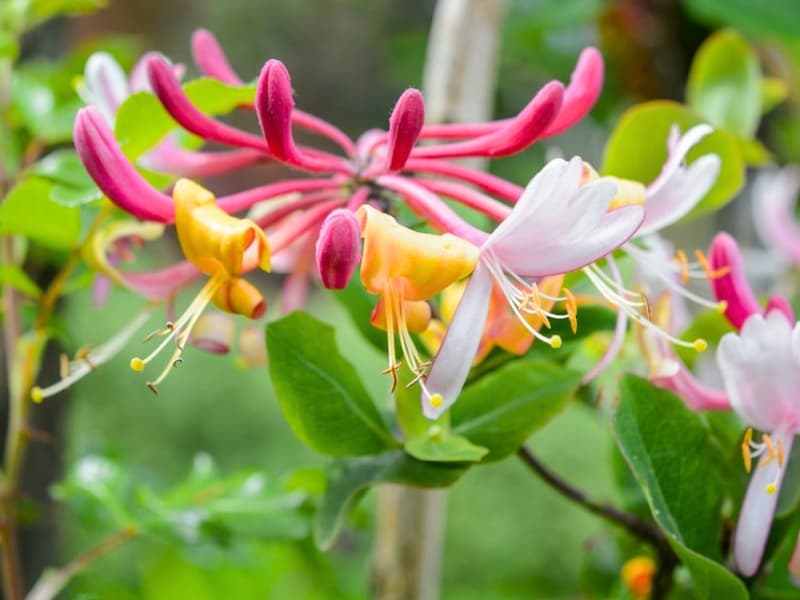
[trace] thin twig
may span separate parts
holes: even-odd
[[[116,532],[97,545],[88,550],[57,570],[46,572],[35,585],[26,598],[26,600],[49,600],[55,597],[67,584],[71,579],[95,561],[109,553],[127,541],[132,539],[138,535],[138,530],[132,527],[127,527]]]
[[[654,579],[650,599],[659,600],[665,597],[671,586],[673,571],[679,563],[679,559],[672,549],[664,534],[655,524],[623,511],[610,504],[591,499],[586,493],[567,482],[541,462],[528,447],[522,446],[518,452],[518,457],[546,483],[565,497],[596,515],[623,528],[634,536],[653,546],[658,555],[659,567]]]

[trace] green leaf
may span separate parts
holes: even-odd
[[[403,446],[408,454],[420,460],[434,462],[478,462],[490,451],[486,448],[474,444],[464,437],[454,434],[438,425],[432,425],[427,435],[411,439]]]
[[[691,66],[687,86],[687,103],[713,125],[728,129],[740,138],[752,139],[760,121],[762,84],[761,70],[755,52],[741,35],[733,31],[717,31],[705,41],[696,54]]]
[[[35,17],[39,19],[43,19],[64,14],[84,14],[93,12],[107,5],[108,0],[33,0],[30,9],[30,13]]]
[[[128,158],[135,159],[158,144],[169,132],[178,126],[153,94],[141,92],[130,96],[120,107],[115,122],[115,134]],[[243,104],[252,103],[255,96],[255,87],[250,85],[238,86],[230,86],[213,79],[202,78],[187,83],[183,88],[192,103],[202,112],[209,115],[216,115],[226,113]]]
[[[13,62],[18,57],[19,51],[19,47],[18,43],[14,37],[6,31],[0,31],[0,59],[12,61]]]
[[[682,0],[694,19],[717,26],[731,26],[745,33],[760,37],[777,37],[794,40],[800,30],[800,15],[795,0],[772,0],[765,2],[758,0]]]
[[[576,372],[548,362],[536,360],[518,360],[501,368],[466,388],[451,409],[452,431],[490,450],[483,462],[498,461],[515,452],[534,431],[544,426],[563,409],[578,387],[581,375]]]
[[[371,325],[370,317],[377,301],[377,296],[371,295],[365,290],[358,276],[354,275],[345,289],[332,291],[332,295],[343,307],[348,313],[359,331],[368,342],[382,352],[386,353],[387,337],[385,332]]]
[[[118,109],[114,126],[115,134],[128,158],[135,159],[158,144],[169,131],[177,126],[156,97],[152,94],[145,92],[139,92],[128,97]]]
[[[747,591],[741,582],[714,559],[719,559],[719,537],[722,531],[721,512],[724,471],[720,466],[724,459],[720,449],[713,441],[708,428],[699,416],[689,410],[677,396],[640,378],[628,375],[621,381],[621,400],[614,418],[614,426],[619,445],[646,497],[654,518],[667,535],[668,540],[691,574],[697,598],[747,599]]]
[[[21,69],[15,72],[11,88],[12,104],[21,121],[34,137],[44,142],[53,143],[68,142],[72,137],[72,129],[75,116],[82,103],[73,98],[65,99],[57,88],[58,81],[51,68],[30,68],[25,70]]]
[[[2,265],[0,268],[0,282],[4,285],[8,285],[27,295],[32,298],[36,299],[40,297],[42,292],[38,285],[19,267],[10,265]]]
[[[603,173],[646,183],[653,181],[660,171],[667,157],[666,141],[671,126],[676,123],[684,132],[695,125],[705,122],[704,118],[680,104],[667,101],[653,101],[634,106],[623,115],[607,143],[604,156]],[[689,163],[701,156],[710,153],[717,154],[721,160],[721,171],[714,186],[686,218],[687,220],[720,208],[736,195],[744,183],[745,165],[736,137],[726,131],[715,130],[694,147],[687,157]]]
[[[0,206],[0,233],[23,235],[44,246],[54,249],[67,249],[76,245],[80,232],[80,215],[77,209],[64,207],[50,200],[50,195],[54,187],[51,182],[37,177],[30,177],[14,187]]]
[[[450,486],[467,470],[467,463],[435,463],[419,461],[401,451],[383,453],[379,456],[340,460],[332,464],[328,488],[315,517],[313,525],[314,538],[318,546],[324,550],[330,549],[343,525],[345,518],[363,495],[370,487],[382,483],[397,483],[425,488],[438,488]]]
[[[782,79],[774,77],[765,77],[762,79],[761,92],[761,109],[762,113],[767,113],[783,102],[789,96],[789,88],[786,82]]]
[[[333,328],[307,314],[298,311],[267,325],[266,334],[270,373],[278,401],[285,417],[299,439],[318,452],[335,456],[347,456],[378,453],[398,445],[368,395],[354,368],[340,354],[335,341]]]
[[[71,207],[79,206],[102,199],[103,195],[86,172],[75,151],[71,150],[59,150],[50,154],[31,167],[31,173],[51,181],[55,184],[50,193],[50,199],[55,202],[64,206]]]

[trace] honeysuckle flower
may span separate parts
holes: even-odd
[[[632,204],[608,210],[617,188],[613,181],[601,178],[583,184],[583,161],[577,157],[568,162],[560,159],[552,160],[528,185],[511,213],[480,245],[479,259],[425,382],[429,391],[422,398],[423,412],[430,418],[436,418],[456,401],[477,352],[494,284],[499,286],[520,323],[535,337],[557,348],[562,343],[558,336],[545,336],[528,323],[527,315],[537,314],[549,318],[569,318],[545,310],[537,301],[543,295],[531,283],[543,277],[562,274],[579,269],[607,255],[630,238],[645,218],[641,205]],[[567,300],[566,296],[555,299]]]
[[[176,183],[173,194],[176,213],[176,230],[183,255],[200,271],[209,276],[209,280],[179,318],[153,334],[164,338],[154,351],[143,359],[136,357],[130,363],[133,370],[140,371],[162,351],[171,341],[175,340],[175,349],[165,369],[147,386],[155,392],[172,367],[180,363],[183,350],[195,325],[210,301],[222,310],[255,319],[262,315],[266,307],[263,297],[257,289],[240,276],[256,268],[269,271],[270,261],[269,246],[261,228],[251,221],[230,216],[217,206],[213,194],[190,180],[182,179]]]
[[[381,296],[372,323],[387,330],[389,366],[386,372],[392,375],[393,389],[396,384],[399,366],[395,348],[395,334],[397,334],[406,365],[418,379],[424,377],[428,364],[421,357],[410,335],[412,331],[420,332],[425,329],[430,319],[430,313],[426,301],[472,272],[478,257],[478,249],[470,243],[450,234],[436,235],[417,232],[401,226],[390,216],[380,212],[368,205],[364,205],[356,212],[364,242],[360,276],[366,291]]]
[[[756,313],[746,319],[739,334],[729,333],[722,338],[717,354],[717,360],[732,407],[748,426],[764,432],[760,441],[754,441],[752,429],[747,430],[742,448],[746,469],[750,470],[753,459],[758,459],[742,505],[733,540],[733,552],[737,570],[746,577],[754,575],[760,565],[794,438],[800,431],[800,324],[790,322],[782,312],[775,310],[768,313],[766,317]]]
[[[254,100],[237,108],[255,112],[263,135],[255,135],[207,115],[194,106],[180,84],[180,75],[165,58],[152,52],[141,59],[130,78],[155,95],[179,127],[205,140],[232,148],[224,151],[188,153],[172,142],[178,137],[172,132],[134,165],[127,159],[99,108],[88,107],[80,111],[75,125],[75,141],[79,156],[97,185],[118,207],[136,218],[176,226],[182,238],[172,197],[148,184],[136,167],[144,167],[167,174],[191,177],[232,170],[255,161],[278,161],[307,174],[217,198],[216,207],[227,213],[237,213],[258,205],[264,207],[252,221],[262,230],[269,230],[271,255],[287,269],[281,305],[284,310],[302,305],[311,275],[331,265],[329,215],[336,210],[354,213],[367,204],[388,210],[401,201],[436,230],[477,246],[484,242],[487,236],[461,219],[442,198],[467,206],[500,222],[508,216],[523,188],[500,178],[448,161],[452,158],[505,156],[521,151],[542,138],[558,134],[585,116],[598,98],[603,78],[603,62],[597,50],[590,48],[581,53],[568,86],[555,82],[547,83],[515,117],[471,124],[424,125],[424,98],[412,88],[402,93],[391,115],[387,131],[370,130],[355,141],[332,124],[295,108],[289,73],[279,60],[267,61],[258,78]],[[201,73],[232,86],[244,85],[210,31],[200,30],[192,37],[192,53]],[[373,320],[397,331],[402,312],[413,326],[426,320],[423,300],[404,300],[383,289]],[[352,243],[347,260],[322,274],[327,286],[340,287],[357,256]],[[114,280],[134,289],[154,281],[137,279],[138,274],[118,269],[111,249],[104,268],[118,272]],[[293,135],[298,128],[320,137],[339,149],[334,152],[296,143]],[[425,369],[422,359],[407,359],[420,375]],[[189,259],[185,271],[198,277],[198,265]],[[238,280],[232,298],[244,293]],[[339,223],[347,222],[339,211]],[[398,362],[392,359],[392,373]]]
[[[682,135],[676,125],[672,127],[667,141],[668,157],[659,175],[647,187],[637,182],[615,179],[620,187],[614,204],[642,204],[645,210],[644,222],[631,241],[622,246],[622,250],[635,261],[637,270],[651,285],[650,293],[666,290],[703,306],[719,308],[715,304],[687,290],[684,283],[693,278],[713,278],[717,275],[709,269],[705,256],[697,252],[697,263],[690,263],[683,252],[679,251],[675,258],[664,251],[666,244],[657,236],[658,232],[679,220],[691,211],[709,191],[718,177],[721,163],[719,157],[713,154],[705,155],[686,165],[685,160],[690,150],[713,130],[709,125],[697,125]],[[585,268],[584,272],[598,290],[618,311],[618,318],[613,338],[604,356],[584,377],[583,382],[587,383],[606,369],[621,349],[628,318],[659,332],[673,343],[703,351],[706,346],[703,340],[685,342],[653,325],[648,315],[649,301],[644,293],[629,291],[617,275],[613,257],[608,257],[609,268],[612,272],[610,277],[595,264]]]

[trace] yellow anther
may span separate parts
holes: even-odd
[[[688,282],[689,278],[689,269],[688,260],[686,254],[683,250],[679,249],[676,253],[675,260],[679,263],[681,271],[680,273],[681,281],[684,283]]]
[[[718,302],[717,307],[717,311],[721,314],[725,313],[728,307],[728,305],[727,301],[723,300]]]
[[[577,333],[577,302],[573,293],[569,289],[565,288],[562,290],[567,298],[565,305],[568,317],[573,334]]]
[[[443,396],[438,393],[434,393],[430,399],[430,405],[434,408],[439,408],[443,405],[444,401]]]
[[[650,302],[647,296],[643,293],[639,293],[639,295],[643,304],[644,313],[647,320],[653,322],[653,314]]]
[[[391,376],[392,382],[390,390],[393,394],[397,386],[398,380],[398,375],[397,373],[403,362],[394,362],[386,369],[385,369],[380,373],[384,374],[388,374]]]
[[[549,343],[551,347],[551,348],[556,349],[560,348],[562,345],[562,340],[560,336],[558,335],[553,335],[550,339]]]
[[[772,482],[768,484],[767,484],[765,488],[766,492],[771,495],[775,493],[777,491],[777,487],[776,483]]]
[[[130,360],[130,367],[133,371],[137,372],[141,372],[145,367],[145,363],[140,357],[135,357]]]
[[[779,467],[783,468],[784,456],[784,448],[782,440],[778,439],[777,450],[777,455]]]
[[[697,338],[693,343],[693,347],[696,352],[701,353],[705,351],[708,347],[707,341],[701,338]]]
[[[42,403],[44,396],[43,392],[41,388],[37,386],[32,388],[31,393],[31,400],[36,403]]]
[[[749,445],[752,440],[753,431],[752,427],[748,427],[745,433],[744,439],[743,440],[743,444],[747,446],[748,445]]]
[[[69,374],[70,369],[69,368],[69,359],[65,353],[61,353],[59,357],[59,372],[61,379],[66,378]]]
[[[752,466],[752,461],[750,452],[748,435],[746,434],[745,440],[743,442],[741,446],[743,460],[745,469],[747,473],[750,473]],[[748,429],[748,434],[750,434],[752,430]]]

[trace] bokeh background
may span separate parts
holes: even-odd
[[[129,66],[139,52],[153,48],[190,65],[189,38],[195,27],[206,27],[216,33],[234,66],[245,78],[255,77],[265,60],[278,56],[291,71],[298,106],[332,121],[353,136],[368,128],[385,127],[395,98],[408,86],[420,86],[434,0],[112,0],[107,8],[89,17],[56,20],[27,37],[24,49],[26,57],[57,57],[76,48],[109,45]],[[189,348],[183,367],[174,373],[156,398],[129,371],[124,355],[88,377],[41,415],[58,432],[47,448],[32,451],[32,466],[40,493],[51,482],[88,465],[97,457],[122,468],[133,482],[157,491],[170,489],[193,469],[215,469],[226,477],[251,468],[277,481],[293,469],[321,464],[324,459],[297,442],[279,413],[265,368],[241,370],[232,356],[211,356]],[[496,112],[500,117],[515,113],[550,78],[566,80],[582,47],[596,44],[607,59],[607,83],[597,108],[579,127],[519,155],[490,166],[496,173],[524,184],[549,156],[579,154],[597,166],[602,160],[603,145],[616,119],[632,104],[651,98],[682,99],[689,62],[699,44],[719,23],[695,7],[704,3],[663,0],[510,0],[499,55]],[[592,516],[565,502],[513,459],[469,472],[448,493],[442,590],[446,600],[578,597],[594,578],[615,578],[619,564],[609,530]],[[265,541],[244,535],[229,543],[182,543],[151,536],[136,539],[92,566],[69,587],[69,598],[209,599],[214,598],[368,598],[374,498],[369,497],[332,553],[320,554],[309,540]],[[602,412],[595,411],[590,402],[574,404],[530,442],[547,464],[600,499],[616,500],[612,472],[614,446]],[[102,517],[65,508],[42,498],[31,504],[39,519],[37,536],[26,538],[27,563],[32,572],[77,554],[111,531]],[[141,300],[118,290],[104,307],[93,308],[86,290],[71,295],[64,308],[65,348],[104,342],[141,309]],[[338,342],[377,399],[387,395],[385,378],[380,375],[384,358],[363,340],[336,303],[318,289],[311,296],[310,311],[337,325]],[[231,180],[218,179],[211,184],[219,194],[280,175],[276,167],[260,167]],[[149,256],[155,265],[176,248],[168,242]],[[775,141],[785,158],[796,154],[792,142]],[[677,234],[702,239],[707,223]],[[720,218],[737,221],[735,202]],[[255,119],[236,123],[253,128]],[[267,289],[279,282],[264,279]]]

